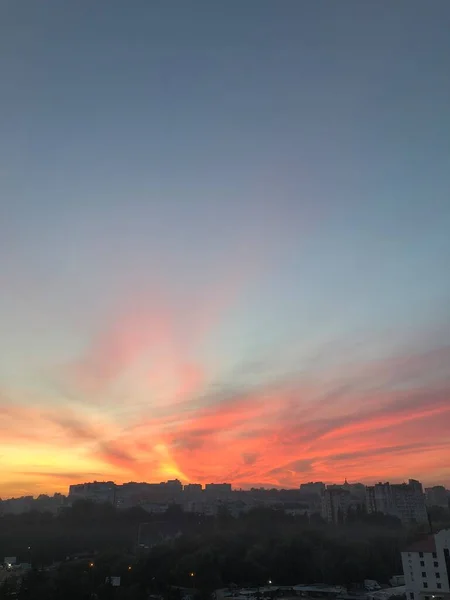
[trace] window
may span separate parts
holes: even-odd
[[[419,557],[422,558],[424,557],[424,553],[423,552],[419,552]]]
[[[437,561],[434,561],[434,567],[437,568],[438,568],[439,564]]]
[[[428,588],[428,583],[427,582],[423,582],[423,586],[425,589]]]
[[[425,566],[425,561],[420,561],[420,566],[423,567]]]
[[[426,572],[422,572],[422,578],[426,578],[427,576]]]
[[[438,580],[440,577],[440,572],[436,572],[435,575],[435,576]]]
[[[434,559],[437,558],[437,553],[435,552],[433,552],[432,555]]]
[[[441,583],[437,583],[437,589],[441,589],[442,588],[442,584]]]

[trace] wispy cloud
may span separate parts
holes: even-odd
[[[0,448],[26,443],[30,449],[62,447],[72,452],[83,467],[49,469],[43,460],[34,462],[31,471],[12,465],[10,481],[14,481],[14,469],[30,482],[47,480],[49,489],[55,489],[56,480],[64,487],[72,476],[77,480],[102,473],[117,480],[179,477],[186,481],[209,481],[229,479],[236,485],[297,485],[303,479],[339,480],[345,477],[369,481],[380,477],[402,479],[409,475],[440,482],[447,476],[450,445],[446,441],[450,420],[450,352],[447,346],[408,355],[364,363],[352,363],[312,374],[293,372],[281,378],[246,381],[245,376],[237,382],[226,380],[213,386],[202,367],[180,351],[164,357],[166,367],[174,360],[175,367],[169,372],[181,375],[167,391],[163,402],[153,400],[154,383],[148,369],[133,371],[126,384],[143,395],[137,403],[130,400],[122,404],[118,396],[109,396],[107,404],[79,400],[85,379],[77,380],[76,394],[65,396],[62,405],[55,401],[59,391],[52,389],[52,401],[39,405],[13,400],[4,394],[1,400]],[[122,334],[117,334],[112,348],[100,351],[102,358],[94,370],[102,386],[90,388],[88,394],[107,393],[112,379],[119,379],[148,349],[147,341],[156,338],[127,331],[125,349],[114,351],[114,344],[122,345]]]

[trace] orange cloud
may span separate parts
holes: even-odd
[[[402,479],[412,476],[431,482],[443,482],[450,477],[450,443],[447,434],[450,423],[449,347],[360,365],[353,364],[307,377],[296,375],[255,385],[226,381],[214,384],[207,370],[186,344],[170,311],[162,310],[147,317],[145,312],[125,317],[95,341],[83,357],[63,371],[62,385],[69,389],[68,396],[53,388],[47,397],[31,398],[23,392],[5,393],[0,398],[0,456],[8,457],[0,483],[0,495],[66,490],[68,483],[90,478],[156,480],[178,477],[185,481],[229,481],[237,486],[263,485],[296,486],[303,480],[353,480]]]

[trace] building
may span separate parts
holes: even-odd
[[[208,496],[213,497],[220,497],[227,496],[231,495],[232,491],[232,487],[230,483],[209,483],[205,485],[205,492]]]
[[[307,504],[308,508],[311,513],[320,513],[322,505],[322,496],[325,490],[325,484],[322,482],[309,482],[301,484],[298,493],[298,501],[302,502]]]
[[[319,583],[317,584],[308,584],[310,585],[301,584],[295,585],[292,589],[295,595],[307,598],[320,598],[333,600],[343,594],[346,590],[342,586]]]
[[[426,508],[425,497],[421,483],[415,480],[410,479],[408,483],[399,484],[381,483],[381,482],[366,488],[366,508],[368,513],[378,512],[399,518],[404,525],[413,523],[424,524],[428,522],[428,516]]]
[[[365,498],[365,488],[364,484],[358,483],[348,483],[346,479],[342,487],[348,491],[349,491],[353,498],[355,502],[360,504],[364,504]]]
[[[438,506],[444,508],[448,508],[450,503],[450,499],[448,491],[446,490],[444,486],[433,486],[433,487],[425,489],[426,501],[427,506]]]
[[[113,481],[103,482],[98,482],[94,482],[72,485],[69,488],[69,503],[80,499],[89,500],[95,502],[107,502],[114,503],[116,491],[116,486]]]
[[[365,495],[366,509],[367,513],[371,514],[377,512],[378,512],[377,509],[375,499],[375,486],[367,486],[366,488]]]
[[[175,480],[169,480],[166,482],[161,482],[160,486],[165,486],[165,489],[171,492],[172,494],[179,495],[181,494],[183,490],[183,486],[179,480],[177,479],[173,479]]]
[[[322,496],[325,490],[326,485],[322,482],[309,482],[307,483],[302,483],[300,486],[300,492],[303,494]]]
[[[385,514],[389,514],[393,513],[391,487],[388,482],[383,484],[381,483],[366,487],[366,507],[368,514],[376,512]]]
[[[23,496],[23,497],[7,499],[0,502],[0,514],[19,514],[31,511],[33,508],[34,501],[33,496]]]
[[[166,504],[181,503],[182,495],[182,483],[178,480],[168,480],[170,481],[157,483],[135,482],[128,482],[121,485],[117,486],[117,506],[123,508],[127,508],[145,503]]]
[[[203,484],[191,483],[184,485],[184,486],[183,490],[185,494],[194,495],[201,495],[203,490],[202,485]]]
[[[184,485],[182,497],[182,502],[185,507],[189,503],[194,502],[198,502],[202,501],[204,494],[203,489],[201,484],[194,484],[193,483]]]
[[[327,488],[323,494],[322,499],[322,508],[321,512],[322,516],[327,522],[336,524],[344,522],[347,518],[348,510],[351,504],[351,495],[349,491],[339,487],[335,487],[331,488]]]
[[[408,547],[401,553],[403,569],[405,580],[406,600],[450,600],[450,528],[434,535],[430,535],[422,540],[415,543]]]

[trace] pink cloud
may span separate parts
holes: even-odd
[[[99,472],[99,466],[119,481],[132,478],[161,480],[181,473],[186,480],[203,482],[228,479],[236,485],[258,484],[296,486],[304,479],[342,480],[346,477],[353,480],[398,479],[414,476],[429,482],[440,481],[447,476],[450,450],[447,434],[450,424],[450,387],[445,366],[450,366],[448,347],[425,353],[421,362],[420,354],[341,369],[339,374],[328,373],[323,381],[295,375],[282,381],[238,388],[229,385],[210,387],[205,369],[191,357],[175,334],[174,321],[163,311],[159,327],[151,327],[152,320],[136,316],[124,319],[90,348],[79,364],[81,369],[76,378],[79,389],[91,380],[99,381],[91,390],[106,390],[109,383],[139,360],[154,343],[164,349],[153,367],[161,367],[162,385],[171,384],[169,398],[162,404],[130,403],[126,418],[119,417],[118,406],[71,402],[66,401],[62,409],[54,403],[38,406],[4,398],[0,403],[2,444],[26,443],[32,453],[37,444],[75,448],[92,466],[88,472]],[[145,368],[139,385],[150,394],[155,384],[150,375],[154,371]],[[67,464],[67,471],[78,472]]]

